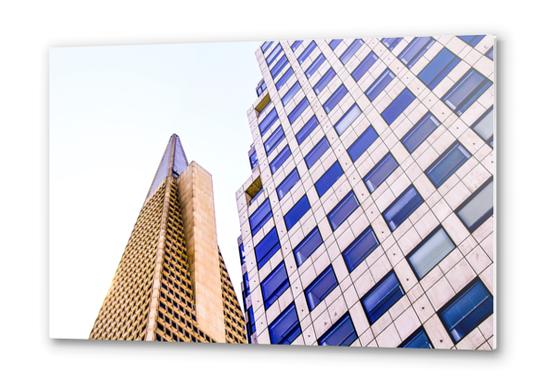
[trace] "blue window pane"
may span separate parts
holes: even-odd
[[[491,86],[492,82],[473,68],[472,68],[443,96],[443,100],[456,114],[460,115],[464,112]]]
[[[475,280],[458,294],[438,312],[440,319],[454,342],[457,343],[468,334],[493,313],[493,297],[489,291],[480,279],[476,278]]]
[[[259,270],[280,248],[280,244],[278,234],[276,228],[273,228],[269,233],[265,235],[261,241],[255,246],[255,253],[257,264]]]
[[[283,49],[280,43],[278,43],[275,47],[269,54],[266,58],[266,61],[268,65],[271,65],[274,61],[280,54],[283,50]]]
[[[413,153],[435,130],[440,124],[440,123],[436,118],[431,112],[427,112],[403,137],[401,141],[409,153]]]
[[[379,137],[375,129],[371,125],[348,147],[347,151],[352,161],[355,162],[371,145]]]
[[[250,153],[249,151],[249,160],[251,168],[252,169],[254,169],[258,163],[258,160],[256,152],[254,149],[251,149]]]
[[[273,44],[273,41],[267,41],[263,43],[260,48],[261,48],[262,52],[265,53],[269,47]]]
[[[244,249],[244,244],[241,242],[238,247],[239,257],[240,255],[240,261],[242,265],[245,264],[246,256]]]
[[[310,169],[320,158],[329,148],[330,146],[329,142],[326,137],[323,137],[313,148],[305,157],[305,162],[308,168]]]
[[[494,50],[493,45],[485,54],[485,56],[492,60],[494,60]]]
[[[340,318],[335,324],[318,339],[318,344],[324,346],[326,345],[331,346],[350,346],[358,337],[354,325],[350,316],[348,312]]]
[[[472,232],[478,228],[483,223],[493,214],[493,180],[489,179],[463,203],[455,211],[457,215],[469,231]]]
[[[297,169],[295,169],[291,172],[290,172],[278,186],[276,190],[279,200],[281,200],[295,185],[300,179],[299,173],[298,173]]]
[[[302,265],[302,263],[310,257],[323,242],[320,231],[317,226],[294,248],[293,252],[296,263],[298,267]]]
[[[447,48],[443,48],[423,69],[418,75],[419,79],[431,90],[435,88],[461,60]]]
[[[334,288],[338,287],[338,282],[335,274],[333,269],[330,264],[321,274],[317,276],[313,282],[305,289],[305,295],[310,312],[321,302],[323,301],[328,294],[332,292]]]
[[[247,296],[250,294],[250,290],[249,283],[248,273],[246,271],[243,275],[243,286],[246,297]]]
[[[329,42],[330,49],[335,50],[337,46],[341,43],[342,39],[334,39]]]
[[[301,88],[299,82],[295,82],[292,86],[286,93],[282,98],[282,104],[285,106],[295,95]]]
[[[342,255],[349,272],[351,272],[365,260],[378,246],[380,244],[372,228],[369,225],[342,253]]]
[[[360,63],[352,72],[351,74],[353,78],[357,81],[359,81],[363,76],[372,66],[377,60],[377,56],[372,50]]]
[[[301,45],[302,41],[303,40],[298,40],[294,41],[294,43],[292,43],[291,47],[292,51],[294,51]]]
[[[423,199],[414,186],[412,184],[384,211],[383,215],[391,231],[394,231],[402,223],[423,203]]]
[[[405,293],[395,273],[391,271],[374,286],[361,300],[362,305],[370,324],[373,324],[392,307],[395,303],[401,299]]]
[[[355,102],[335,124],[334,127],[337,133],[340,135],[346,131],[352,124],[361,114],[362,112],[359,106]]]
[[[261,133],[262,137],[278,118],[278,115],[275,108],[273,108],[262,120],[259,124],[260,135]]]
[[[381,114],[384,119],[388,125],[392,124],[397,118],[415,99],[414,94],[406,87],[386,108]]]
[[[315,73],[325,60],[325,58],[323,54],[320,54],[307,69],[305,72],[305,73],[308,79],[309,78]]]
[[[314,129],[318,126],[319,122],[316,116],[314,114],[304,125],[299,131],[296,135],[296,140],[299,145],[304,142],[307,137],[312,133]]]
[[[403,38],[384,38],[380,40],[382,41],[381,42],[391,51],[397,46],[402,39]]]
[[[363,179],[367,187],[370,192],[374,192],[391,174],[398,166],[397,162],[390,152],[388,153],[373,167]]]
[[[275,148],[276,148],[279,143],[283,140],[285,136],[284,133],[282,126],[279,126],[269,137],[264,143],[264,147],[267,155]]]
[[[271,69],[270,71],[271,73],[272,78],[275,79],[280,72],[288,65],[288,60],[286,56],[287,55],[283,55]]]
[[[275,84],[277,91],[282,87],[293,74],[293,69],[290,67],[276,82]]]
[[[310,208],[310,204],[308,199],[306,195],[302,196],[294,205],[284,216],[284,220],[287,230],[290,230],[303,216]]]
[[[316,47],[316,43],[313,41],[312,41],[299,56],[298,59],[299,63],[302,64],[309,56]]]
[[[327,215],[328,220],[332,229],[335,230],[360,206],[359,202],[353,191],[350,191]]]
[[[270,203],[268,198],[250,215],[249,220],[250,227],[253,235],[259,231],[272,216],[272,212]]]
[[[455,248],[455,245],[445,230],[439,226],[433,231],[417,246],[406,257],[419,281],[426,275],[441,261]]]
[[[386,69],[368,88],[365,93],[370,101],[374,101],[376,98],[394,78],[395,76],[390,69]]]
[[[338,161],[336,161],[315,183],[315,187],[317,191],[319,197],[322,197],[343,174],[343,170]]]
[[[290,113],[288,116],[288,119],[291,125],[299,116],[300,116],[309,105],[308,99],[305,96],[298,104]]]
[[[342,99],[348,92],[346,88],[342,83],[330,96],[327,100],[323,105],[324,109],[327,113],[330,113],[334,108]]]
[[[343,65],[345,65],[354,55],[363,44],[363,41],[360,39],[355,39],[350,45],[343,53],[339,58]]]
[[[427,50],[431,47],[435,40],[431,37],[416,37],[411,41],[399,55],[398,58],[409,68],[411,68]]]
[[[463,35],[457,37],[462,40],[466,43],[472,47],[475,47],[484,37],[484,35]]]
[[[314,90],[317,95],[321,93],[330,81],[335,77],[336,73],[333,69],[334,68],[329,68],[315,85],[313,88]]]
[[[247,334],[247,338],[249,339],[249,343],[251,337],[256,331],[255,321],[254,317],[253,308],[254,307],[250,306],[247,312],[248,321]]]
[[[418,348],[433,349],[433,346],[428,336],[423,327],[420,327],[411,335],[399,345],[399,348]]]
[[[257,97],[258,96],[260,96],[267,88],[267,86],[264,80],[262,78],[258,84],[256,88]]]
[[[294,303],[291,303],[269,326],[269,332],[271,344],[291,344],[301,333],[301,328]]]
[[[289,146],[287,145],[269,164],[272,174],[274,174],[291,155],[291,151]]]
[[[469,159],[471,155],[465,147],[456,141],[425,171],[426,174],[436,188],[440,187],[452,175]]]
[[[269,308],[280,296],[289,286],[289,282],[287,273],[286,268],[284,262],[282,262],[262,281],[261,286],[261,290],[265,309]]]

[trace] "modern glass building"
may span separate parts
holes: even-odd
[[[495,348],[494,221],[494,177],[495,89],[494,36],[438,36],[422,37],[279,41],[264,42],[255,54],[263,77],[256,89],[257,99],[247,113],[253,142],[248,155],[252,174],[236,194],[240,221],[239,246],[243,276],[243,295],[250,343],[490,350]]]

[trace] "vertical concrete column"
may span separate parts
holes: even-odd
[[[178,178],[179,194],[184,229],[190,266],[193,289],[195,297],[196,319],[200,328],[217,342],[225,342],[225,327],[222,294],[216,225],[212,178],[210,174],[197,163],[191,162],[188,167]]]

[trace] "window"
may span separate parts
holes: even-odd
[[[273,41],[268,41],[264,42],[261,46],[261,49],[264,54],[268,48],[273,44]]]
[[[318,344],[322,346],[328,345],[331,346],[350,346],[358,337],[354,325],[350,316],[348,312],[340,318],[335,324],[318,339]]]
[[[245,264],[246,259],[246,255],[244,249],[244,245],[241,241],[238,246],[238,250],[240,258],[240,261],[242,265]],[[241,239],[239,236],[239,240]]]
[[[277,91],[282,87],[293,74],[293,71],[291,67],[289,68],[288,68],[286,72],[277,80],[275,84]]]
[[[492,60],[494,60],[494,47],[492,46],[485,54],[485,56]]]
[[[407,259],[419,281],[425,276],[442,260],[455,248],[455,245],[445,230],[439,226],[431,233],[416,247],[411,251],[407,257]]]
[[[314,165],[327,150],[330,146],[329,142],[325,136],[324,136],[307,154],[304,159],[306,164],[309,169]]]
[[[450,107],[456,114],[460,115],[464,112],[491,86],[492,82],[485,77],[473,68],[471,68],[443,97],[444,103]]]
[[[355,102],[337,122],[334,126],[336,132],[340,135],[345,132],[356,119],[360,116],[362,112],[359,106]]]
[[[322,197],[343,174],[343,170],[339,162],[337,161],[332,165],[330,166],[328,170],[324,172],[324,173],[315,183],[315,187],[317,191],[319,197]]]
[[[384,119],[390,126],[404,110],[414,101],[415,97],[413,93],[406,87],[386,108],[381,114]]]
[[[275,47],[269,54],[266,58],[266,61],[268,65],[271,65],[274,61],[279,55],[283,50],[283,49],[280,43],[278,43]]]
[[[492,107],[484,113],[472,126],[472,129],[489,145],[493,148],[493,107]]]
[[[440,187],[451,176],[469,159],[471,155],[465,147],[457,141],[456,141],[431,165],[427,169],[425,173],[436,188]]]
[[[279,200],[281,200],[295,185],[300,179],[299,173],[298,172],[296,168],[291,172],[290,172],[278,186],[276,190]]]
[[[393,172],[398,167],[398,163],[392,155],[392,154],[388,152],[368,173],[363,179],[366,186],[371,193],[375,191]]]
[[[333,50],[335,50],[338,45],[342,42],[342,39],[334,39],[329,42],[329,47]]]
[[[270,72],[273,79],[275,79],[280,72],[285,68],[288,63],[288,59],[287,59],[286,55],[283,55],[271,69]]]
[[[343,98],[348,92],[346,88],[342,83],[330,96],[327,100],[323,105],[324,109],[327,113],[330,113],[334,108]]]
[[[370,325],[374,324],[377,320],[389,310],[395,303],[401,299],[405,293],[393,269],[375,285],[361,300],[362,306],[367,316]]]
[[[360,205],[358,200],[353,191],[350,191],[327,215],[328,220],[332,229],[332,230],[336,230]]]
[[[329,68],[315,85],[314,88],[313,86],[314,91],[317,95],[321,93],[328,84],[333,78],[336,74],[333,68]]]
[[[292,86],[286,93],[282,98],[282,104],[285,106],[295,95],[301,88],[299,82],[295,82]]]
[[[334,288],[338,287],[338,282],[335,274],[333,269],[330,264],[320,275],[316,277],[314,281],[310,283],[310,284],[304,291],[308,306],[311,312],[319,303],[323,301],[328,294],[332,292]]]
[[[350,273],[366,259],[378,246],[380,244],[373,230],[369,225],[342,253],[342,255],[348,270]]]
[[[412,68],[414,65],[427,50],[431,47],[435,40],[431,37],[416,37],[405,47],[398,57],[408,68]]]
[[[288,145],[284,148],[283,148],[269,164],[272,174],[274,174],[291,155],[291,151],[289,146]]]
[[[429,89],[433,90],[450,72],[461,60],[447,48],[443,48],[423,69],[418,75],[418,77]]]
[[[255,168],[258,163],[258,160],[256,152],[254,148],[252,148],[249,152],[249,163],[250,161],[251,170]]]
[[[250,306],[247,312],[248,314],[248,324],[249,326],[247,328],[247,337],[250,341],[251,336],[256,332],[255,320],[254,317],[253,308],[254,307]]]
[[[256,88],[256,90],[257,96],[260,96],[267,88],[266,84],[263,79],[261,79],[258,84]]]
[[[378,96],[394,78],[395,76],[390,69],[385,69],[383,73],[373,82],[365,92],[366,96],[368,97],[370,101],[374,101]]]
[[[310,204],[308,199],[306,195],[302,196],[294,205],[284,216],[284,220],[287,230],[290,230],[301,218],[310,208]]]
[[[323,54],[320,54],[307,69],[305,72],[307,78],[309,78],[315,73],[325,60],[325,58]]]
[[[402,223],[423,203],[423,199],[414,186],[412,184],[384,211],[383,215],[392,233]]]
[[[274,320],[273,320],[269,326],[269,332],[271,344],[291,344],[301,333],[301,328],[294,303],[292,303]]]
[[[260,121],[259,125],[260,135],[261,133],[262,137],[278,118],[278,116],[275,108],[274,108]]]
[[[288,116],[288,119],[291,125],[299,116],[300,116],[309,105],[308,99],[305,96],[290,113]]]
[[[279,126],[269,137],[264,143],[264,147],[267,155],[275,148],[277,147],[277,146],[284,138],[285,137],[283,128],[279,124]]]
[[[294,41],[294,43],[292,43],[291,47],[292,51],[294,51],[301,45],[302,41],[303,40],[298,40]]]
[[[362,45],[363,43],[364,42],[360,39],[355,39],[350,45],[343,53],[339,58],[342,64],[346,65],[348,61],[349,61]]]
[[[280,244],[276,228],[273,228],[269,233],[265,235],[261,241],[255,246],[255,253],[257,264],[259,270],[280,248]]]
[[[352,161],[354,162],[372,145],[379,136],[371,124],[348,148],[347,151]]]
[[[427,112],[403,137],[401,141],[409,153],[413,153],[436,129],[440,124],[440,123],[436,118],[431,112]]]
[[[280,296],[290,286],[286,269],[285,265],[283,260],[261,283],[261,287],[262,295],[264,302],[264,306],[267,310]]]
[[[463,35],[461,36],[456,36],[460,39],[472,47],[475,47],[484,37],[484,35]]]
[[[381,42],[391,51],[397,46],[402,39],[403,38],[384,38],[380,40],[382,41]]]
[[[248,186],[249,187],[245,190],[245,194],[247,199],[248,204],[252,204],[257,199],[260,194],[262,194],[263,190],[262,184],[260,175]]]
[[[311,42],[299,56],[298,59],[299,64],[301,64],[309,57],[312,52],[316,47],[316,43],[313,41],[311,41]]]
[[[351,74],[354,79],[354,80],[359,81],[363,76],[372,66],[377,60],[377,56],[372,50],[360,63],[352,72]]]
[[[438,312],[440,319],[454,342],[457,343],[462,339],[493,313],[493,297],[489,291],[480,279],[477,278],[459,293]]]
[[[249,216],[249,222],[251,230],[252,235],[256,234],[265,224],[272,216],[272,212],[270,203],[268,198]]]
[[[476,191],[462,204],[455,211],[457,215],[471,233],[475,230],[493,214],[493,180],[490,179]]]
[[[399,345],[399,348],[420,348],[433,349],[433,346],[428,336],[423,327],[420,327]]]
[[[293,252],[296,263],[298,267],[302,265],[304,261],[308,259],[316,250],[323,242],[320,231],[317,226],[294,248]]]
[[[296,135],[296,140],[299,145],[301,145],[307,137],[311,134],[314,129],[318,126],[319,122],[316,116],[314,114],[304,125],[299,131]]]

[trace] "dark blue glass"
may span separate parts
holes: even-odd
[[[269,54],[266,58],[266,61],[268,65],[271,65],[274,61],[279,55],[283,50],[283,49],[280,43],[278,43],[275,47]]]
[[[280,296],[290,286],[286,269],[284,262],[281,262],[261,283],[261,290],[265,309],[268,309]]]
[[[340,135],[346,131],[352,124],[361,114],[362,112],[358,105],[355,102],[343,115],[335,124],[334,127],[337,133]]]
[[[320,231],[317,226],[294,248],[293,252],[296,263],[298,267],[302,265],[302,263],[310,257],[323,242]]]
[[[290,190],[291,190],[300,179],[299,173],[298,172],[296,168],[291,172],[290,172],[278,186],[276,189],[277,194],[280,201]]]
[[[416,37],[408,44],[398,56],[399,59],[409,68],[411,68],[427,50],[431,47],[435,40],[431,37]]]
[[[353,78],[357,81],[359,81],[363,76],[372,66],[377,60],[378,58],[376,54],[372,51],[360,62],[360,63],[352,72],[351,74]]]
[[[406,87],[385,109],[381,114],[384,119],[388,125],[392,124],[403,111],[415,100],[415,95]]]
[[[285,138],[283,127],[279,125],[279,126],[269,137],[264,143],[264,147],[267,155],[275,148],[279,145],[278,144]]]
[[[367,317],[369,324],[373,324],[383,315],[398,301],[402,298],[405,293],[395,273],[391,271],[376,284],[367,294],[362,297],[361,302]]]
[[[371,193],[375,191],[393,172],[398,166],[397,162],[391,153],[387,153],[368,173],[363,179],[368,189]]]
[[[286,55],[283,55],[277,62],[270,70],[272,78],[275,79],[280,72],[288,65],[288,60]]]
[[[290,230],[303,216],[310,208],[310,204],[308,199],[306,195],[302,196],[294,205],[284,216],[284,220],[287,230]]]
[[[333,231],[335,230],[360,206],[359,202],[353,191],[350,191],[327,215],[328,220]]]
[[[330,264],[323,272],[314,279],[304,291],[308,306],[311,312],[319,303],[323,301],[328,294],[332,292],[334,288],[338,287],[338,282],[335,274],[333,269]]]
[[[260,96],[267,88],[267,86],[264,80],[262,78],[258,84],[256,88],[257,97],[258,96]]]
[[[330,147],[329,141],[328,141],[326,137],[323,137],[304,158],[307,166],[310,169],[320,158]]]
[[[263,43],[260,48],[261,48],[262,52],[265,53],[268,48],[273,44],[273,41],[267,41]]]
[[[304,111],[309,105],[308,99],[305,96],[288,115],[288,119],[290,123],[291,124],[297,120],[297,119]]]
[[[258,163],[258,160],[256,152],[254,148],[252,148],[249,153],[249,160],[251,168],[252,169],[254,169]]]
[[[247,312],[248,314],[248,319],[247,336],[248,339],[250,344],[250,339],[253,334],[255,333],[256,329],[254,315],[252,306],[250,306]]]
[[[277,91],[282,87],[293,74],[293,70],[291,67],[286,70],[286,71],[276,82],[275,84]]]
[[[316,116],[314,114],[304,125],[295,136],[296,136],[296,140],[299,145],[304,142],[305,139],[312,133],[314,129],[318,126],[319,122]]]
[[[402,39],[403,38],[384,38],[380,40],[382,41],[381,42],[391,51],[397,46]]]
[[[379,137],[375,129],[371,125],[348,147],[347,151],[352,161],[355,162],[371,145]]]
[[[401,141],[409,153],[413,153],[436,129],[440,124],[440,122],[436,118],[431,112],[427,112],[403,137]]]
[[[325,58],[323,54],[319,54],[313,62],[307,69],[305,72],[307,78],[310,78],[318,69],[325,61]]]
[[[447,48],[443,48],[423,69],[418,75],[418,78],[431,90],[435,88],[461,60]]]
[[[268,233],[262,239],[255,247],[255,253],[257,264],[259,270],[280,248],[280,243],[277,231],[275,227]]]
[[[294,43],[292,43],[291,47],[292,51],[294,51],[301,45],[302,41],[303,40],[298,40],[294,41]]]
[[[277,110],[274,108],[260,121],[259,126],[260,134],[263,136],[278,118]]]
[[[423,199],[414,186],[411,185],[393,202],[388,207],[383,213],[383,215],[389,227],[392,232],[402,223],[423,203]]]
[[[317,95],[321,93],[331,80],[335,77],[336,73],[333,68],[329,68],[315,85],[313,88],[314,90]]]
[[[299,82],[295,82],[292,86],[281,99],[283,105],[285,106],[295,95],[301,88]]]
[[[253,235],[259,231],[272,216],[272,212],[270,203],[268,198],[249,216],[249,224]]]
[[[329,42],[329,47],[333,50],[335,50],[338,45],[342,42],[342,39],[334,39]]]
[[[324,109],[327,113],[330,113],[334,108],[342,99],[348,92],[346,88],[342,83],[330,96],[323,105]]]
[[[250,293],[249,281],[248,274],[246,271],[243,275],[243,284],[245,295],[247,295],[247,297]]]
[[[337,161],[327,169],[322,176],[315,182],[315,187],[317,191],[319,197],[322,197],[343,174],[343,170],[339,162]]]
[[[423,327],[420,327],[412,334],[399,345],[399,348],[414,348],[429,349],[433,349],[433,346],[428,336]]]
[[[438,312],[439,317],[454,342],[457,343],[473,330],[493,313],[493,297],[482,281],[478,277],[458,294]]]
[[[426,169],[425,173],[436,188],[440,187],[452,175],[470,158],[471,154],[463,145],[456,141],[430,166]]]
[[[493,45],[485,54],[485,56],[492,60],[494,60],[494,50]]]
[[[347,49],[343,52],[339,58],[342,64],[346,65],[349,60],[350,60],[363,44],[363,40],[359,39],[356,39],[349,45]]]
[[[365,260],[378,246],[380,244],[372,228],[369,225],[342,253],[342,255],[349,272],[351,272]]]
[[[312,52],[316,47],[316,43],[313,41],[312,41],[299,56],[298,59],[299,64],[301,64],[309,57]]]
[[[463,113],[491,86],[492,82],[473,68],[471,68],[442,98],[445,104],[449,106],[457,115],[461,115]]]
[[[238,250],[240,258],[241,265],[245,264],[246,257],[244,249],[244,247],[243,243],[240,243],[238,246]]]
[[[301,333],[301,328],[294,303],[292,303],[274,320],[273,320],[269,326],[269,332],[271,344],[291,344]]]
[[[336,323],[332,325],[330,329],[323,334],[318,340],[318,344],[323,346],[327,345],[332,346],[350,346],[358,337],[354,325],[350,316],[348,312],[340,318]]]
[[[291,151],[289,146],[287,145],[286,147],[281,150],[273,160],[272,160],[269,165],[272,173],[273,175],[291,155]]]
[[[368,88],[365,93],[367,97],[368,97],[370,101],[374,101],[376,98],[386,87],[394,78],[395,76],[391,70],[388,68],[383,71],[383,72]]]
[[[457,36],[458,38],[462,40],[466,43],[472,47],[475,47],[484,37],[484,35],[463,35],[461,36]]]

